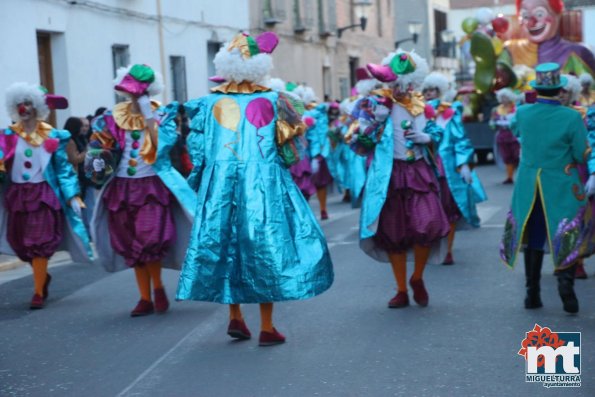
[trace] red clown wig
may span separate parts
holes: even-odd
[[[549,4],[549,5],[555,13],[560,14],[564,11],[564,4],[563,0],[548,0]],[[520,13],[521,6],[523,0],[516,0],[516,3],[517,13]]]

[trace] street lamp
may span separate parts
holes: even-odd
[[[446,29],[441,32],[440,31],[440,35],[442,42],[448,46],[448,54],[450,58],[455,58],[456,56],[456,43],[455,38],[456,40],[455,33],[451,30]]]
[[[337,35],[340,39],[343,31],[356,27],[361,27],[362,31],[366,31],[365,30],[367,23],[367,11],[368,7],[372,5],[372,0],[353,0],[354,13],[356,18],[360,21],[359,23],[337,29]]]
[[[404,39],[396,41],[395,44],[395,49],[398,49],[400,45],[401,44],[408,41],[413,41],[414,44],[416,44],[418,39],[419,35],[421,32],[423,26],[421,22],[417,21],[409,21],[407,22],[408,26],[408,30],[409,32],[412,36],[409,38]]]

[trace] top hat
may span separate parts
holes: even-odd
[[[413,73],[416,69],[416,64],[409,52],[402,52],[394,55],[388,64],[381,65],[373,64],[368,64],[367,67],[372,76],[378,80],[387,83],[397,80],[398,76]]]
[[[155,80],[155,73],[151,67],[141,64],[135,64],[130,69],[121,82],[116,85],[115,90],[128,93],[134,96],[140,96],[145,94],[148,88]]]
[[[536,79],[530,82],[529,85],[533,88],[537,90],[553,90],[558,89],[564,87],[567,83],[567,78],[560,75],[560,65],[556,63],[544,63],[537,66],[535,70],[536,74]]]

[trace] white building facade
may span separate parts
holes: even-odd
[[[174,100],[182,101],[207,94],[211,84],[206,78],[214,74],[212,60],[221,43],[229,40],[239,31],[249,29],[249,0],[198,1],[194,0],[78,0],[1,0],[0,5],[0,51],[3,55],[0,59],[0,91],[2,95],[11,83],[18,81],[43,84],[53,92],[67,97],[71,103],[69,109],[57,111],[55,125],[61,128],[68,117],[92,115],[99,106],[112,107],[116,101],[112,83],[116,68],[133,63],[146,63],[163,74],[166,86],[163,94],[156,99],[166,102]],[[6,126],[11,122],[3,105],[0,110],[0,126]]]

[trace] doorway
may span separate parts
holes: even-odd
[[[54,82],[51,43],[51,33],[37,32],[37,44],[40,80],[40,84],[47,89],[49,93],[54,93]],[[56,127],[56,115],[54,110],[51,110],[48,121],[52,126]]]

